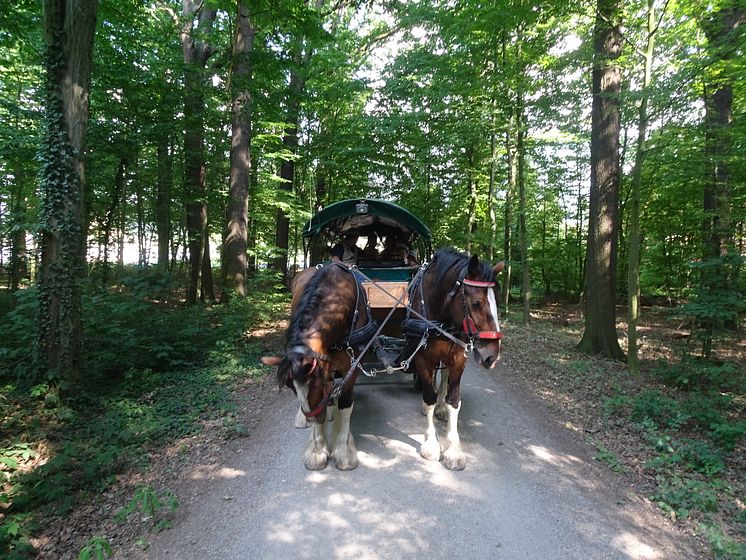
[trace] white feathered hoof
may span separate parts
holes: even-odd
[[[347,445],[337,450],[333,453],[333,457],[335,460],[336,467],[338,470],[347,471],[352,470],[358,467],[357,451],[353,440],[350,438]]]
[[[323,470],[327,466],[329,455],[327,451],[313,448],[306,449],[304,456],[304,465],[306,469],[313,471]]]
[[[451,447],[443,452],[443,465],[450,470],[457,471],[465,470],[466,465],[466,460],[460,449]]]
[[[427,460],[435,462],[439,461],[440,457],[440,446],[436,438],[431,439],[427,440],[421,445],[419,452],[422,457]]]

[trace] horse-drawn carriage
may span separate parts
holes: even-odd
[[[303,230],[304,252],[308,265],[315,266],[329,260],[328,254],[333,246],[350,237],[356,238],[359,253],[354,263],[371,311],[372,320],[384,326],[373,347],[373,351],[366,356],[366,364],[373,368],[388,367],[390,372],[391,361],[403,346],[402,326],[408,301],[407,287],[419,268],[419,263],[430,258],[432,251],[432,235],[428,227],[408,210],[394,203],[371,199],[348,199],[327,206],[312,217]],[[376,245],[372,250],[366,250],[372,240]],[[367,240],[366,246],[360,247],[362,240]]]
[[[314,215],[303,230],[305,254],[311,266],[298,273],[292,283],[291,316],[287,334],[287,346],[284,357],[263,359],[264,363],[278,365],[278,380],[296,392],[300,405],[299,417],[311,424],[311,434],[304,456],[304,465],[311,470],[323,469],[330,458],[335,458],[337,469],[346,470],[357,467],[357,453],[350,429],[350,418],[353,406],[353,388],[360,373],[377,373],[365,360],[375,351],[375,362],[390,372],[396,370],[415,373],[420,382],[427,424],[420,455],[429,460],[442,460],[447,469],[460,470],[466,466],[456,426],[461,403],[460,381],[469,354],[484,368],[493,368],[499,358],[501,333],[497,314],[498,289],[494,275],[502,269],[503,262],[491,267],[474,256],[443,248],[431,256],[431,235],[428,227],[401,206],[379,200],[355,199],[334,203]],[[446,367],[448,374],[443,393],[443,408],[448,424],[444,441],[438,442],[434,423],[437,395],[435,372]],[[324,420],[330,404],[337,408],[330,452]],[[367,247],[362,249],[354,243],[361,238],[370,239]],[[380,238],[384,247],[378,251]]]

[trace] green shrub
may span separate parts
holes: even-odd
[[[677,518],[683,519],[688,517],[693,510],[704,512],[713,512],[717,510],[718,502],[717,487],[723,484],[718,482],[710,483],[687,477],[676,477],[669,479],[662,477],[657,477],[658,483],[658,490],[651,498],[662,510],[675,514]]]

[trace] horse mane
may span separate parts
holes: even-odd
[[[452,248],[445,248],[437,251],[434,256],[431,266],[435,274],[435,285],[441,285],[448,273],[458,268],[457,278],[462,276],[461,273],[467,267],[471,257],[465,253],[456,250]],[[478,276],[475,280],[491,282],[495,281],[494,270],[486,263],[479,260]]]
[[[327,294],[327,290],[321,288],[324,279],[331,267],[323,267],[316,272],[308,282],[304,288],[301,299],[297,307],[290,320],[290,323],[286,335],[286,342],[290,348],[299,345],[304,345],[303,337],[303,333],[306,328],[310,326],[316,316],[321,303]]]

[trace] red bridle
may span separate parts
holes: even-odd
[[[469,337],[473,337],[481,339],[486,339],[497,340],[502,338],[502,332],[498,331],[479,331],[476,326],[473,320],[469,315],[465,305],[464,306],[465,315],[462,326],[463,330]],[[490,289],[495,286],[495,282],[471,280],[464,278],[462,282],[464,286],[476,287]],[[497,321],[498,317],[495,317],[495,321]]]

